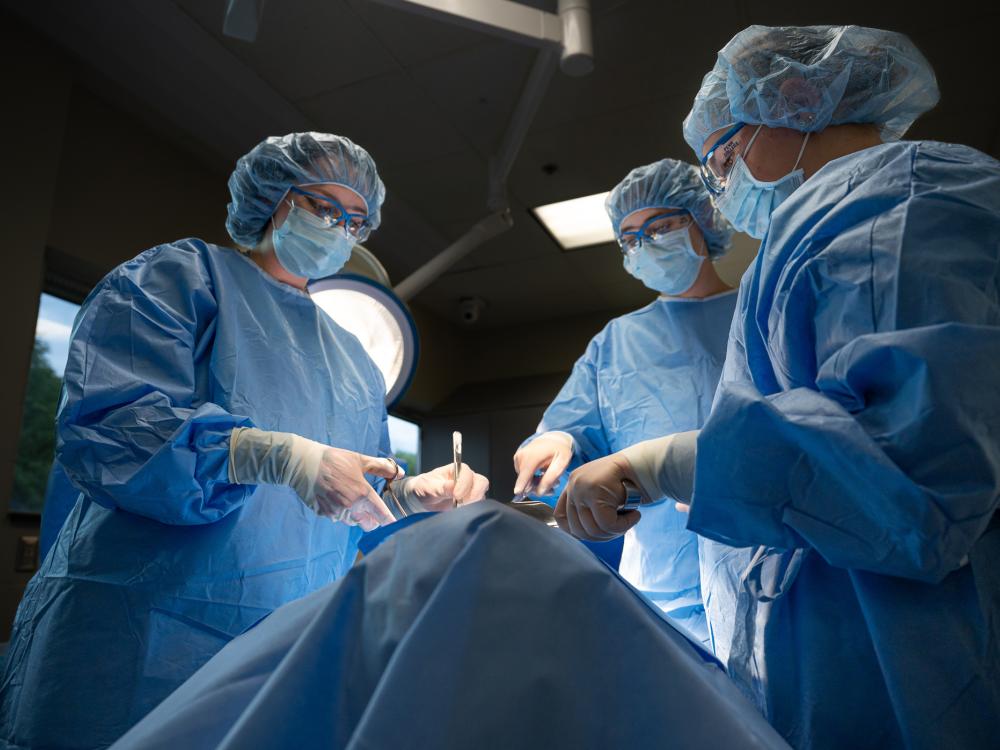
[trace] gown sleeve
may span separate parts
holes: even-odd
[[[562,477],[553,487],[553,492],[545,499],[554,501],[562,491],[569,473],[584,464],[612,453],[599,408],[596,360],[600,342],[596,338],[590,342],[586,351],[576,362],[569,377],[544,413],[535,434],[525,440],[522,446],[546,432],[559,431],[567,434],[573,439],[573,457]]]
[[[228,482],[228,444],[232,428],[254,426],[249,418],[233,415],[205,398],[206,383],[199,382],[199,362],[210,357],[217,309],[211,281],[196,247],[163,244],[116,269],[93,291],[81,310],[74,326],[57,423],[57,459],[74,485],[100,505],[142,515],[167,524],[201,524],[216,521],[240,506],[255,488]]]

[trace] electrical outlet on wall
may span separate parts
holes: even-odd
[[[33,572],[38,568],[39,546],[39,537],[36,535],[24,535],[19,537],[16,550],[15,567],[15,572]]]

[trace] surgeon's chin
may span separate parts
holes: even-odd
[[[249,253],[249,257],[266,273],[280,282],[304,291],[308,282],[307,278],[296,276],[285,269],[277,259],[271,237],[272,231],[269,229],[258,245]]]

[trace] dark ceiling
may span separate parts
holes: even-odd
[[[532,48],[365,0],[271,0],[265,4],[257,41],[249,43],[222,36],[226,0],[115,0],[10,2],[3,3],[92,71],[91,85],[142,115],[225,177],[236,158],[265,136],[309,128],[347,135],[372,152],[390,192],[382,227],[369,243],[397,283],[486,214],[487,161],[497,147],[537,52]],[[917,123],[909,137],[963,142],[1000,156],[1000,94],[995,82],[997,12],[986,3],[952,2],[930,14],[911,2],[840,2],[826,6],[783,0],[757,3],[732,0],[684,4],[647,0],[592,0],[596,70],[589,76],[574,79],[557,71],[509,178],[515,228],[474,251],[419,295],[420,305],[450,319],[461,296],[478,296],[489,303],[483,325],[495,328],[543,319],[622,309],[644,303],[651,293],[622,272],[618,253],[603,245],[564,253],[538,225],[526,210],[532,206],[607,190],[634,166],[666,156],[691,158],[679,126],[716,51],[735,33],[749,24],[849,23],[895,29],[909,34],[935,66],[943,94],[940,106]],[[526,3],[554,11],[555,0]]]

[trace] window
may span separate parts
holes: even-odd
[[[44,504],[47,481],[54,457],[55,437],[54,425],[73,322],[80,306],[43,293],[41,297],[36,326],[35,344],[32,354],[22,419],[13,487],[9,507],[10,512],[40,513]]]
[[[389,414],[388,421],[391,451],[410,477],[420,472],[419,445],[420,430],[419,425]]]

